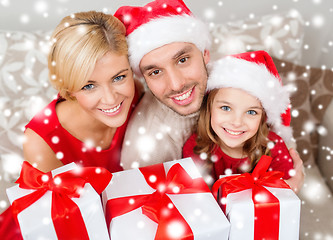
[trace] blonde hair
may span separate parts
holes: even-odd
[[[212,171],[213,163],[211,159],[213,150],[219,146],[220,140],[219,138],[212,128],[211,123],[211,112],[213,101],[219,89],[214,89],[204,96],[202,104],[199,115],[198,123],[196,131],[197,135],[196,141],[196,145],[194,148],[194,153],[198,155],[202,153],[206,153],[208,157],[207,156],[206,168]],[[243,148],[243,152],[247,154],[250,161],[251,167],[250,169],[253,169],[258,160],[261,155],[270,155],[270,151],[267,146],[268,140],[269,127],[266,122],[267,117],[265,111],[263,111],[261,119],[257,133],[251,138],[247,140],[244,144]]]
[[[125,27],[118,19],[111,15],[105,14],[101,12],[90,11],[73,14],[64,18],[55,29],[51,37],[51,47],[48,58],[49,78],[54,88],[58,90],[60,96],[66,99],[73,99],[70,94],[81,89],[89,79],[95,67],[96,62],[108,52],[112,52],[121,55],[128,55],[128,49],[125,35],[126,31]]]

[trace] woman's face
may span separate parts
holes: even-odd
[[[242,152],[244,142],[254,136],[257,132],[260,124],[263,111],[260,101],[253,96],[242,90],[233,88],[220,88],[215,97],[214,96],[211,112],[211,124],[212,128],[221,141],[221,149],[227,152],[234,152],[234,150]]]
[[[110,127],[120,127],[126,120],[135,92],[134,82],[132,72],[126,55],[119,55],[108,51],[101,59],[97,61],[93,72],[85,86],[80,90],[71,94],[73,95],[76,99],[80,107],[93,118]]]

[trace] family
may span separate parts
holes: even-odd
[[[285,180],[296,193],[302,185],[304,176],[302,160],[293,148],[287,149],[293,145],[290,124],[289,96],[280,79],[271,57],[264,51],[249,52],[225,57],[215,62],[210,62],[210,47],[211,41],[207,25],[193,15],[182,0],[160,1],[156,0],[142,7],[124,6],[115,11],[114,16],[94,11],[77,13],[63,18],[52,34],[50,51],[48,57],[49,79],[58,92],[58,97],[50,103],[26,125],[24,149],[24,159],[41,171],[46,172],[71,162],[84,166],[100,166],[113,172],[155,164],[191,156],[202,173],[209,187],[221,175],[251,171],[261,155],[270,155],[273,159],[269,169],[283,171]],[[8,208],[0,218],[0,236],[8,236],[1,239],[22,239]]]

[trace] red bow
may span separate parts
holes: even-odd
[[[57,174],[53,179],[51,172],[44,173],[35,168],[29,163],[25,161],[22,166],[21,174],[16,183],[18,183],[20,188],[36,190],[30,194],[15,200],[12,205],[14,215],[17,222],[17,215],[39,199],[48,191],[52,191],[52,201],[51,214],[56,233],[59,239],[89,239],[89,238],[79,207],[69,198],[80,197],[80,192],[86,183],[90,183],[99,195],[103,191],[110,181],[113,175],[110,172],[103,168],[90,167],[74,169],[63,173]]]
[[[289,185],[282,180],[283,172],[274,171],[266,172],[271,162],[272,158],[265,155],[260,159],[252,173],[246,173],[239,175],[222,178],[215,182],[212,188],[213,195],[217,199],[218,190],[222,185],[222,198],[225,199],[229,193],[234,193],[249,189],[252,189],[252,199],[254,203],[255,213],[254,217],[255,221],[254,239],[279,239],[279,215],[280,211],[279,200],[269,191],[264,187],[290,188]],[[226,207],[225,203],[222,203],[222,207],[224,212]]]
[[[158,224],[157,231],[155,235],[155,239],[194,239],[193,234],[190,227],[177,209],[173,204],[168,195],[173,194],[182,194],[195,193],[210,192],[208,187],[202,178],[192,179],[179,163],[177,163],[170,168],[166,176],[163,164],[158,164],[148,167],[144,167],[139,169],[144,176],[148,185],[157,190],[153,194],[138,195],[113,199],[109,199],[106,205],[107,219],[107,226],[109,226],[112,218],[119,216],[134,210],[142,206],[142,213]],[[184,230],[182,236],[178,236],[174,238],[168,234],[168,228],[170,221],[175,221],[180,224],[181,224]]]

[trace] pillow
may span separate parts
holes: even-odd
[[[304,23],[298,11],[292,10],[286,13],[267,15],[260,17],[232,22],[225,24],[217,24],[212,26],[211,31],[213,42],[211,52],[212,59],[215,60],[227,55],[239,53],[254,50],[265,50],[272,56],[284,59],[294,63],[300,63],[302,53],[302,49],[304,34]]]
[[[309,75],[310,81],[310,87],[311,85],[310,92],[311,92],[310,97],[311,109],[314,116],[319,122],[322,122],[325,112],[333,97],[333,69],[329,69],[311,68],[310,77]]]
[[[48,76],[47,62],[48,40],[51,33],[45,32],[20,32],[0,31],[0,122],[0,140],[1,144],[0,151],[1,163],[4,170],[22,161],[22,148],[24,127],[33,116],[43,107],[54,98],[56,92],[49,83]],[[10,174],[6,171],[2,177],[9,181],[11,177],[15,179],[19,174],[11,170]]]
[[[314,164],[317,155],[318,147],[318,133],[320,133],[320,124],[327,108],[333,97],[333,88],[331,82],[333,77],[333,73],[331,70],[327,70],[297,65],[290,62],[278,59],[273,56],[273,60],[277,68],[284,85],[289,85],[291,88],[291,99],[292,111],[291,126],[293,127],[294,135],[297,145],[297,149],[305,165],[309,165]]]

